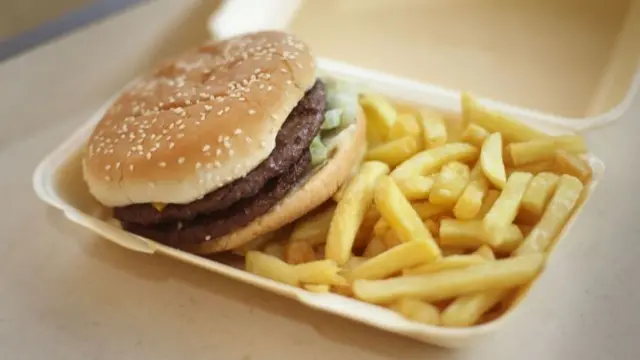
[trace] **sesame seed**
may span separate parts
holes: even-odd
[[[105,180],[108,181],[112,180],[111,179],[109,176],[105,176]]]
[[[220,168],[221,167],[221,163],[220,162],[216,160],[215,162],[214,160],[213,166],[217,168]]]
[[[146,157],[148,160],[151,159],[152,155],[151,152],[148,152],[146,155]]]
[[[234,154],[234,150],[233,149],[229,149],[229,156],[233,156]]]
[[[245,136],[245,140],[247,143],[251,143],[252,142],[252,138],[248,136],[246,138]]]
[[[199,162],[198,161],[195,165],[196,170],[197,169],[201,168],[202,164]]]
[[[178,138],[180,138],[184,137],[184,134],[183,133],[179,133],[175,136]]]
[[[175,143],[171,142],[169,144],[169,149],[172,149],[175,145]]]
[[[134,165],[132,164],[130,164],[129,167],[130,172],[133,172],[134,170]]]
[[[234,134],[237,135],[241,134],[242,132],[243,131],[239,128],[237,128],[234,130]]]
[[[117,169],[121,168],[120,167],[121,162],[120,164],[120,162],[116,162],[115,167]]]
[[[212,236],[211,238],[211,235],[207,235],[206,237],[205,235],[205,240],[207,241],[211,240]]]
[[[252,109],[249,109],[248,111],[249,115],[252,115],[256,113],[256,111]]]
[[[211,146],[210,148],[210,145],[206,144],[208,145],[203,146],[202,151],[206,151],[210,150]]]
[[[106,169],[107,171],[111,169],[111,165],[106,165],[105,167],[105,171]]]
[[[177,161],[178,163],[179,164],[183,164],[185,162],[185,158],[184,157],[180,157],[180,159],[179,157]]]
[[[162,162],[158,163],[158,167],[159,166],[164,168],[166,165],[166,163],[165,162]]]
[[[217,149],[216,150],[216,156],[220,156],[222,152],[223,151],[219,148]]]

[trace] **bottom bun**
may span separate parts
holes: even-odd
[[[298,219],[327,201],[350,176],[356,164],[360,162],[366,147],[366,128],[364,115],[360,110],[356,123],[343,130],[333,138],[327,141],[327,147],[331,149],[330,157],[324,166],[310,174],[278,204],[267,213],[237,231],[214,240],[193,246],[184,247],[181,249],[198,254],[208,254],[226,251],[239,247],[261,236],[276,230]]]

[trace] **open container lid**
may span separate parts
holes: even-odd
[[[609,123],[620,118],[628,108],[640,85],[640,0],[504,0],[472,1],[398,0],[394,2],[383,0],[226,0],[218,12],[212,15],[209,26],[213,38],[224,38],[245,32],[269,29],[284,29],[294,32],[311,45],[324,69],[342,69],[346,63],[398,77],[397,81],[431,84],[435,94],[458,98],[460,90],[471,92],[488,106],[527,122],[540,122],[563,131],[580,131]]]

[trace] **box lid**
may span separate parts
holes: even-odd
[[[224,38],[245,32],[267,29],[287,29],[297,34],[310,44],[322,62],[331,67],[344,62],[410,81],[427,84],[443,94],[458,97],[461,90],[471,92],[488,106],[525,120],[541,122],[569,131],[579,131],[610,123],[620,118],[629,106],[640,85],[640,0],[583,1],[569,0],[523,0],[516,2],[506,0],[445,2],[429,0],[352,0],[348,1],[332,0],[225,0],[219,11],[211,16],[209,28],[213,37]]]

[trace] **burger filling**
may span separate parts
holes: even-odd
[[[323,81],[318,80],[299,102],[289,115],[276,137],[276,145],[270,156],[246,175],[188,204],[160,204],[156,203],[136,204],[114,208],[114,217],[121,221],[125,229],[143,236],[174,246],[200,243],[221,237],[247,225],[257,218],[266,213],[282,199],[298,184],[313,167],[318,167],[326,160],[328,151],[322,140],[322,134],[338,130],[352,114],[340,108],[331,108],[332,102],[334,106],[340,105],[340,99],[326,93],[335,87],[333,82],[326,87]]]

